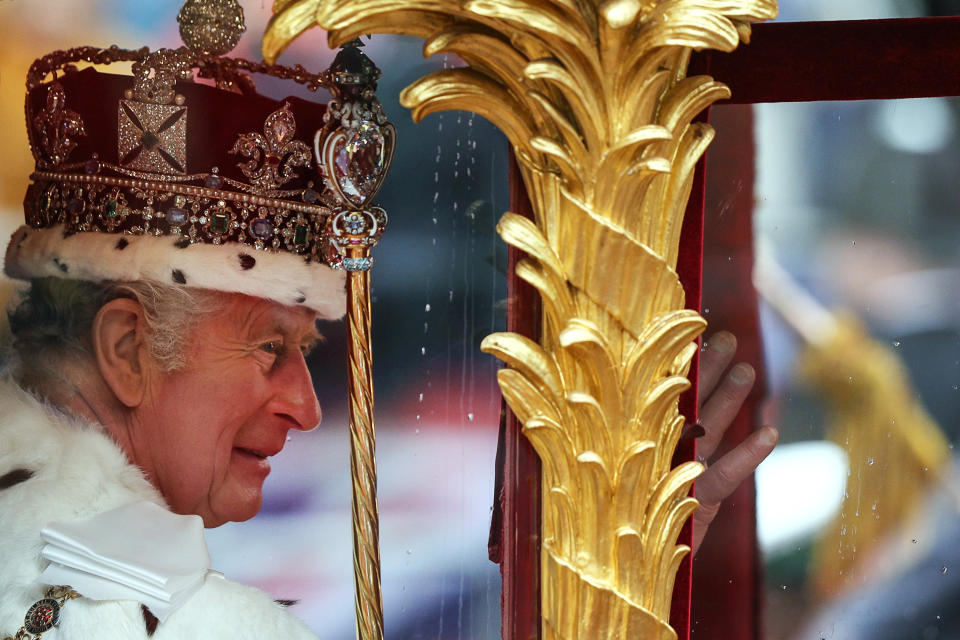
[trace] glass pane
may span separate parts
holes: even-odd
[[[954,446],[960,432],[960,331],[957,296],[960,286],[960,192],[956,188],[960,99],[921,99],[901,101],[760,105],[756,106],[755,276],[762,303],[760,316],[767,388],[758,422],[776,424],[781,431],[781,444],[756,473],[757,523],[762,561],[764,638],[805,640],[951,638],[960,634],[960,617],[952,604],[960,594],[957,533],[960,529],[960,494]],[[750,293],[747,283],[730,283],[728,291],[705,291],[705,300]],[[750,255],[733,253],[728,260],[750,260]],[[724,220],[708,212],[708,221],[722,225]]]
[[[417,126],[397,101],[398,91],[419,77],[454,61],[422,58],[422,40],[375,36],[364,49],[383,71],[378,94],[400,134],[394,166],[377,201],[387,210],[391,220],[375,256],[372,278],[374,354],[385,620],[387,638],[488,639],[500,637],[500,580],[498,567],[487,559],[500,402],[495,379],[496,361],[478,351],[481,338],[505,327],[505,246],[495,235],[495,223],[507,208],[507,143],[488,122],[467,113],[436,114]],[[354,637],[346,387],[345,327],[340,322],[322,327],[328,341],[312,354],[308,362],[324,412],[323,425],[309,434],[294,433],[266,480],[264,507],[254,519],[206,531],[214,566],[229,578],[265,590],[274,598],[300,601],[290,609],[325,639],[342,640]],[[51,51],[86,44],[180,46],[175,18],[181,2],[103,0],[99,2],[0,2],[0,35],[6,44],[0,59],[0,111],[6,124],[0,145],[5,161],[0,168],[0,228],[6,238],[23,220],[21,202],[32,163],[23,126],[23,81],[31,61]],[[333,59],[319,28],[291,46],[279,62],[320,71]],[[235,53],[259,60],[259,40],[273,3],[244,2],[248,29]],[[293,94],[325,101],[289,84],[268,80],[257,85],[273,99]],[[4,279],[4,301],[13,285]]]
[[[960,6],[952,0],[813,0],[805,2],[780,2],[778,21],[861,20],[955,15],[960,14]]]

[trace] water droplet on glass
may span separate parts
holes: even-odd
[[[943,574],[946,574],[948,570],[948,568],[944,566],[945,567],[942,567],[940,571],[942,575]]]
[[[467,420],[472,422],[474,419],[474,415],[472,412],[467,414]]]
[[[291,436],[287,436],[286,439],[287,442],[289,442],[293,439],[292,438]]]
[[[709,314],[710,313],[710,309],[708,308],[704,308],[703,313],[705,315]]]
[[[873,466],[875,462],[876,461],[872,458],[867,458],[867,465],[869,466]]]
[[[893,341],[892,344],[895,348],[899,348],[901,345],[901,343],[898,339],[897,341]]]
[[[425,355],[426,353],[426,347],[421,347],[421,355]]]
[[[428,302],[425,306],[425,312],[430,312],[431,310],[431,306]]]
[[[782,585],[782,590],[787,590],[787,586],[786,585]]]
[[[851,246],[855,246],[856,242],[857,241],[853,240],[851,242]]]
[[[424,399],[424,395],[423,393],[419,393],[418,400],[421,404],[422,403]]]
[[[412,551],[411,549],[407,549],[406,551],[406,555],[412,555]]]
[[[917,544],[918,543],[918,539],[913,539],[911,541],[913,544]]]

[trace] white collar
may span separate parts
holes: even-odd
[[[40,583],[54,585],[68,584],[84,597],[96,600],[135,600],[147,606],[161,622],[201,586],[211,564],[203,534],[203,522],[199,516],[175,514],[151,502],[137,501],[86,519],[51,523],[40,533],[46,544],[41,555],[51,562],[38,579]]]

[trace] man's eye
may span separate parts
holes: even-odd
[[[282,345],[279,341],[270,341],[261,345],[261,350],[271,354],[277,354],[281,351]]]

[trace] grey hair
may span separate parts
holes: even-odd
[[[146,344],[150,355],[163,371],[171,372],[183,368],[188,339],[197,323],[218,306],[220,294],[213,291],[169,285],[147,280],[97,283],[57,278],[33,279],[16,306],[8,311],[15,358],[14,374],[24,386],[46,396],[55,388],[69,382],[62,374],[68,363],[81,362],[92,365],[94,359],[91,331],[95,317],[102,306],[113,299],[126,298],[135,300],[143,307],[146,330]]]

